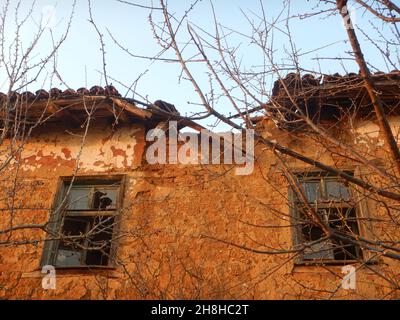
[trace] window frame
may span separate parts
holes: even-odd
[[[100,175],[66,176],[60,177],[58,182],[56,195],[54,197],[52,207],[48,222],[48,236],[44,243],[40,266],[51,265],[58,269],[113,269],[116,267],[115,260],[118,240],[112,238],[119,232],[121,213],[123,209],[123,203],[126,180],[126,175],[115,174],[117,175]],[[113,216],[114,220],[112,230],[110,250],[107,265],[77,265],[65,266],[56,264],[56,259],[59,247],[62,240],[58,239],[53,240],[53,235],[58,235],[62,230],[65,217],[75,217],[91,217],[95,218],[100,216],[109,217]],[[72,181],[77,185],[87,185],[92,190],[97,187],[101,188],[105,188],[111,184],[115,184],[118,189],[116,199],[116,205],[114,209],[98,210],[83,209],[75,210],[65,210],[65,202],[57,214],[55,211],[58,207],[66,195],[66,193]],[[84,250],[85,254],[88,250]]]
[[[321,187],[322,197],[322,201],[317,201],[317,197],[313,204],[313,202],[309,202],[309,204],[313,205],[317,204],[317,210],[335,208],[339,208],[349,210],[354,210],[359,235],[362,235],[363,229],[360,223],[360,214],[359,203],[354,200],[356,198],[351,188],[347,188],[349,195],[347,202],[339,199],[338,201],[328,200],[326,190],[326,180],[340,181],[340,177],[331,174],[326,172],[315,170],[311,171],[305,170],[303,171],[296,171],[293,173],[299,181],[299,183],[318,180]],[[299,201],[291,185],[288,189],[289,206],[292,228],[292,240],[295,247],[300,246],[307,242],[304,238],[301,222],[303,220],[300,215],[298,208]],[[366,261],[365,253],[360,246],[355,245],[357,251],[358,249],[359,256],[357,259],[339,260],[323,258],[309,259],[304,259],[305,254],[303,253],[297,255],[294,260],[296,265],[319,265],[323,264],[334,265],[339,265],[356,263],[360,261]],[[342,170],[348,174],[354,175],[355,171],[353,170]]]

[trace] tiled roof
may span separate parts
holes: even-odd
[[[134,99],[122,97],[115,87],[111,86],[102,87],[100,86],[94,86],[89,89],[83,87],[76,90],[71,89],[61,90],[57,88],[53,88],[48,91],[42,89],[38,90],[34,93],[28,91],[22,92],[10,92],[8,95],[0,92],[0,107],[3,102],[7,101],[11,105],[6,109],[0,108],[0,122],[6,118],[10,121],[14,121],[13,113],[19,114],[19,122],[22,118],[27,123],[34,123],[39,120],[42,123],[57,122],[81,124],[87,117],[86,107],[96,104],[95,119],[107,118],[117,122],[128,122],[136,120],[144,121],[148,122],[150,126],[166,119],[180,119],[180,126],[198,126],[190,120],[181,119],[178,111],[175,106],[162,100],[158,100],[153,103],[145,103]],[[21,110],[21,107],[25,112],[16,112],[16,110]]]
[[[329,88],[340,87],[354,85],[352,86],[362,85],[363,78],[358,74],[354,73],[350,73],[343,75],[336,73],[332,75],[325,75],[317,77],[311,74],[300,75],[295,73],[289,73],[285,78],[275,81],[274,87],[272,92],[272,96],[276,96],[283,93],[284,89],[283,82],[288,89],[299,89],[297,90],[316,88],[314,89]],[[371,76],[375,81],[382,82],[393,80],[400,80],[400,70],[394,70],[389,73],[377,72],[371,75]]]
[[[299,108],[313,120],[317,122],[323,120],[334,120],[336,121],[346,114],[355,113],[361,117],[374,117],[373,108],[368,94],[365,87],[363,78],[359,75],[354,73],[350,73],[342,76],[338,74],[315,77],[310,74],[301,75],[293,73],[289,73],[286,77],[275,82],[271,98],[264,106],[269,116],[274,116],[279,127],[289,129],[297,129],[303,126],[304,122],[299,120],[296,114]],[[389,73],[378,72],[371,75],[378,94],[382,102],[386,114],[391,115],[400,115],[400,107],[398,102],[400,99],[400,71],[395,70]]]
[[[104,96],[121,97],[121,96],[114,86],[109,86],[104,87],[98,86],[94,86],[89,89],[83,87],[76,90],[72,89],[61,90],[57,88],[53,88],[48,91],[42,89],[38,90],[34,93],[27,91],[21,93],[13,91],[10,94],[10,100],[15,101],[18,97],[28,102],[51,99],[61,99],[76,98],[82,96]],[[0,99],[4,99],[7,98],[7,94],[0,92]]]
[[[188,126],[196,130],[204,129],[202,126],[188,119],[182,118],[174,105],[161,100],[158,100],[153,103],[142,102],[135,99],[122,97],[115,87],[111,86],[102,87],[100,86],[94,86],[89,89],[83,87],[76,90],[71,89],[61,90],[57,88],[53,88],[48,91],[41,89],[33,93],[28,91],[20,93],[16,92],[12,92],[8,95],[0,92],[0,125],[6,119],[9,121],[22,121],[28,124],[35,124],[46,125],[50,123],[55,123],[70,126],[81,126],[87,120],[87,107],[95,106],[93,117],[94,120],[106,119],[114,123],[128,123],[140,121],[145,123],[146,128],[151,128],[156,126],[163,122],[170,120],[178,120],[178,129]],[[6,110],[1,107],[3,101],[8,101],[10,107]]]
[[[134,99],[122,97],[115,87],[110,85],[105,87],[103,87],[96,85],[89,89],[82,87],[76,90],[72,89],[61,90],[57,88],[53,88],[48,91],[40,89],[33,93],[29,91],[25,91],[20,93],[15,91],[10,92],[9,97],[9,101],[12,102],[18,101],[23,103],[38,104],[48,101],[65,101],[82,98],[83,97],[100,97],[117,99],[134,105],[140,104],[146,107],[146,109],[157,110],[161,113],[171,113],[179,116],[179,113],[175,106],[162,100],[158,100],[153,103],[154,104],[141,102]],[[6,100],[8,96],[7,94],[0,92],[0,102]]]

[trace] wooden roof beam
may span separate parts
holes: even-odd
[[[56,117],[58,119],[60,119],[67,118],[71,120],[73,124],[79,126],[82,124],[82,120],[78,117],[73,114],[68,110],[66,109],[69,107],[61,107],[50,101],[49,101],[46,107],[46,110]]]
[[[110,113],[112,113],[117,123],[120,121],[123,123],[129,123],[131,122],[125,111],[121,109],[114,104],[112,106],[107,103],[105,103],[105,105],[106,109],[110,111]]]
[[[110,100],[117,106],[123,110],[125,110],[136,117],[143,119],[149,119],[153,116],[151,112],[147,110],[141,109],[134,105],[120,99],[111,97]]]

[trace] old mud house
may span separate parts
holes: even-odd
[[[198,130],[199,125],[181,118],[171,105],[160,102],[141,107],[132,100],[123,98],[112,88],[93,87],[90,91],[85,89],[18,94],[2,95],[3,138],[1,142],[0,253],[0,298],[11,299],[153,299],[202,298],[253,299],[398,298],[400,266],[398,260],[399,223],[398,200],[377,193],[377,189],[397,193],[398,183],[367,96],[357,75],[325,77],[323,81],[310,76],[289,76],[275,84],[271,100],[265,107],[266,116],[253,118],[257,131],[263,138],[345,173],[371,187],[362,187],[263,144],[260,137],[256,139],[254,171],[249,175],[235,176],[231,165],[148,164],[144,156],[149,144],[145,139],[146,132],[168,120],[177,120],[180,129],[188,126]],[[397,137],[400,126],[398,113],[400,73],[374,75],[393,131]],[[305,206],[314,208],[323,222],[332,228],[353,235],[352,242],[326,239],[320,227],[308,223]],[[310,133],[310,123],[296,117],[294,105],[298,105],[313,123],[343,143],[337,144],[322,135]],[[42,285],[42,265],[56,266],[56,289],[43,290]],[[341,288],[343,265],[356,267],[356,289]],[[306,197],[299,200],[298,189]]]

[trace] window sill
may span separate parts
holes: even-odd
[[[55,269],[58,270],[83,270],[88,269],[86,270],[93,269],[113,270],[117,268],[116,266],[100,266],[102,265],[96,266],[97,265],[89,266],[84,265],[80,266],[79,265],[77,266],[55,266]]]
[[[327,265],[340,266],[346,265],[359,263],[359,261],[355,260],[319,260],[315,261],[311,260],[307,260],[303,261],[295,262],[295,265],[304,266],[323,266]]]
[[[295,262],[295,266],[310,266],[308,267],[317,266],[339,266],[350,265],[359,264],[374,265],[379,264],[379,260],[375,259],[371,260],[364,261],[356,260],[322,260],[314,261],[310,260],[304,261]]]
[[[342,270],[340,269],[346,265],[354,265],[355,268],[360,267],[365,270],[368,274],[369,272],[374,273],[365,266],[372,265],[377,265],[381,264],[379,260],[364,261],[359,261],[353,260],[349,261],[334,261],[328,260],[326,261],[322,261],[314,262],[312,261],[296,262],[293,267],[292,272],[297,273],[316,273],[323,272],[330,273],[332,269]]]
[[[103,275],[110,278],[119,278],[123,277],[123,272],[118,271],[116,267],[101,266],[93,267],[89,267],[84,266],[80,267],[55,267],[56,277],[75,277],[90,276]],[[41,269],[30,272],[22,273],[21,278],[43,278],[46,273],[41,273]]]

